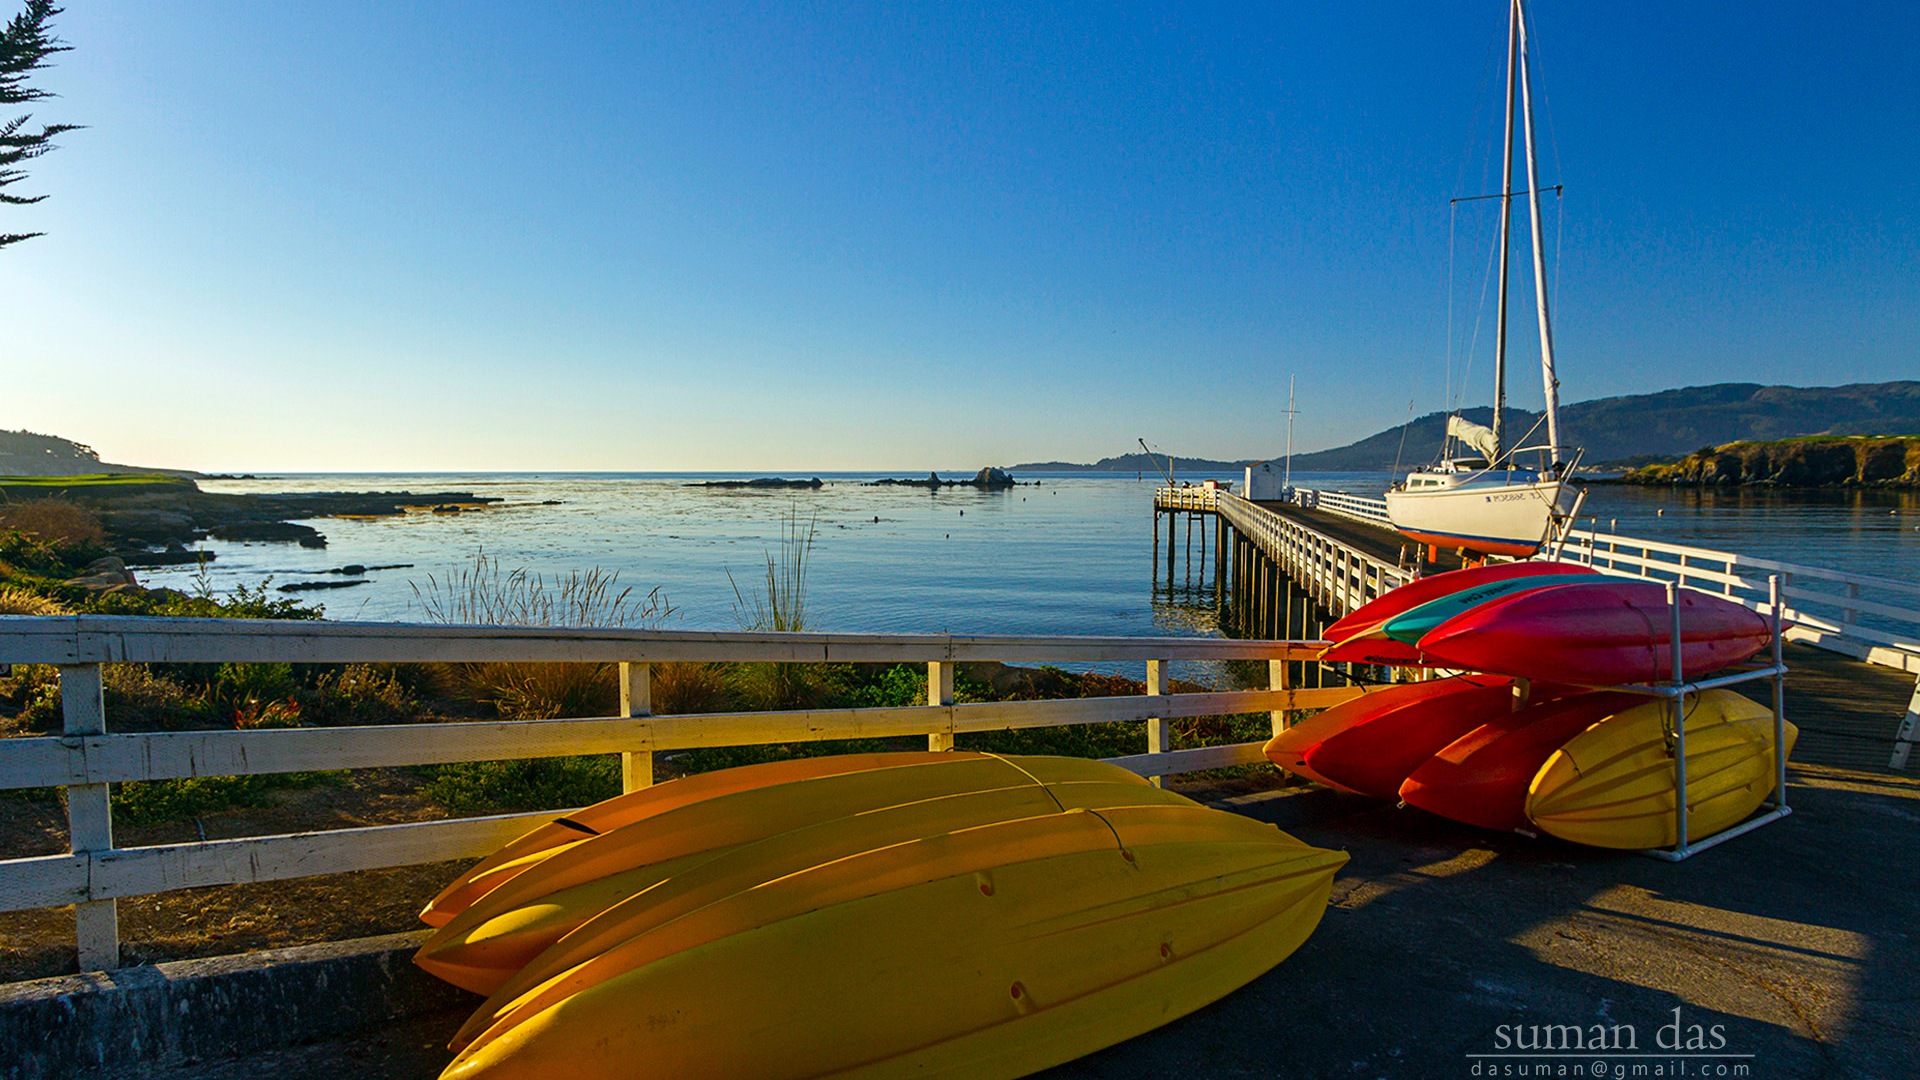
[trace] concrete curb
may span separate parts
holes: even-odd
[[[422,931],[340,942],[59,977],[0,986],[0,1076],[8,1080],[57,1080],[137,1065],[177,1064],[234,1056],[326,1038],[393,1019],[474,1005],[479,998],[428,976],[409,960],[427,935]]]

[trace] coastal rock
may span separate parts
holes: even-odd
[[[271,522],[247,522],[223,524],[212,529],[210,534],[214,539],[233,542],[293,542],[308,548],[323,548],[327,545],[325,536],[310,526],[281,521]]]
[[[807,479],[792,479],[773,477],[767,477],[744,480],[711,481],[691,483],[685,486],[694,487],[729,489],[737,488],[816,489],[823,487],[824,483],[818,476]]]
[[[137,580],[121,558],[109,556],[96,560],[87,566],[85,574],[66,580],[66,584],[79,587],[96,594],[134,590],[139,588]]]
[[[923,487],[936,491],[944,487],[972,487],[983,490],[1004,490],[1017,486],[1018,482],[1006,470],[996,467],[987,467],[978,471],[973,478],[966,480],[942,480],[937,473],[930,473],[926,479],[910,479],[884,478],[869,482],[868,486],[908,486]]]

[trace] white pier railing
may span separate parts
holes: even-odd
[[[1295,520],[1275,514],[1235,494],[1215,492],[1215,509],[1233,528],[1254,542],[1328,611],[1343,615],[1414,577],[1412,571],[1327,536]]]
[[[1561,561],[1576,562],[1616,574],[1677,583],[1732,598],[1757,611],[1767,607],[1767,575],[1780,574],[1786,603],[1787,637],[1877,664],[1920,674],[1920,582],[1860,574],[1594,530],[1574,530],[1559,554]],[[1388,524],[1383,500],[1343,493],[1295,489],[1297,503],[1375,524]]]
[[[1364,692],[1354,687],[1290,689],[1287,661],[1312,660],[1316,649],[1302,643],[1204,638],[1016,637],[729,633],[73,616],[0,618],[0,662],[59,665],[65,731],[59,736],[0,738],[0,789],[63,787],[67,796],[69,852],[0,860],[0,912],[76,904],[80,967],[91,971],[118,966],[118,897],[479,857],[562,810],[122,849],[114,844],[109,785],[128,782],[622,752],[628,790],[652,783],[653,751],[699,747],[923,735],[933,749],[951,748],[959,733],[1114,721],[1144,723],[1149,752],[1112,760],[1137,773],[1154,777],[1261,761],[1261,742],[1172,750],[1171,720],[1180,718],[1272,711],[1276,732],[1288,711],[1323,708]],[[618,662],[621,716],[537,721],[460,722],[361,727],[114,733],[101,668],[111,662],[225,663],[478,662],[491,661]],[[925,706],[662,716],[650,715],[651,662],[926,663],[929,691]],[[1100,698],[955,704],[952,665],[977,660],[1024,662],[1145,662],[1146,694]],[[1173,694],[1167,673],[1171,660],[1268,660],[1269,689]]]

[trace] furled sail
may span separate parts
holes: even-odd
[[[1448,416],[1447,433],[1449,437],[1456,438],[1491,461],[1497,454],[1497,445],[1491,428],[1466,420],[1458,415]]]

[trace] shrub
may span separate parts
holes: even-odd
[[[460,677],[474,700],[493,706],[504,718],[525,720],[610,715],[619,700],[613,664],[603,663],[509,662],[460,666]]]
[[[726,668],[721,664],[696,662],[671,662],[652,665],[651,670],[652,710],[657,714],[687,715],[725,711],[732,707],[733,701]]]
[[[219,776],[115,784],[110,798],[116,820],[135,825],[187,820],[237,806],[255,806],[264,803],[273,791],[311,786],[336,779],[337,773],[310,772],[246,776]]]
[[[205,690],[197,691],[143,664],[116,663],[106,665],[103,672],[104,689],[107,701],[109,731],[184,730],[208,726],[224,719]]]
[[[308,721],[320,725],[372,725],[406,723],[417,719],[420,709],[415,690],[409,683],[419,685],[418,672],[401,670],[391,665],[349,664],[339,669],[321,674],[312,688],[299,694],[300,709]]]
[[[99,521],[93,514],[65,499],[45,498],[0,505],[0,529],[12,529],[46,543],[74,546],[103,544],[107,536]]]
[[[569,808],[587,805],[620,794],[622,784],[619,755],[589,756],[457,763],[420,769],[425,779],[424,792],[455,812],[473,814]]]

